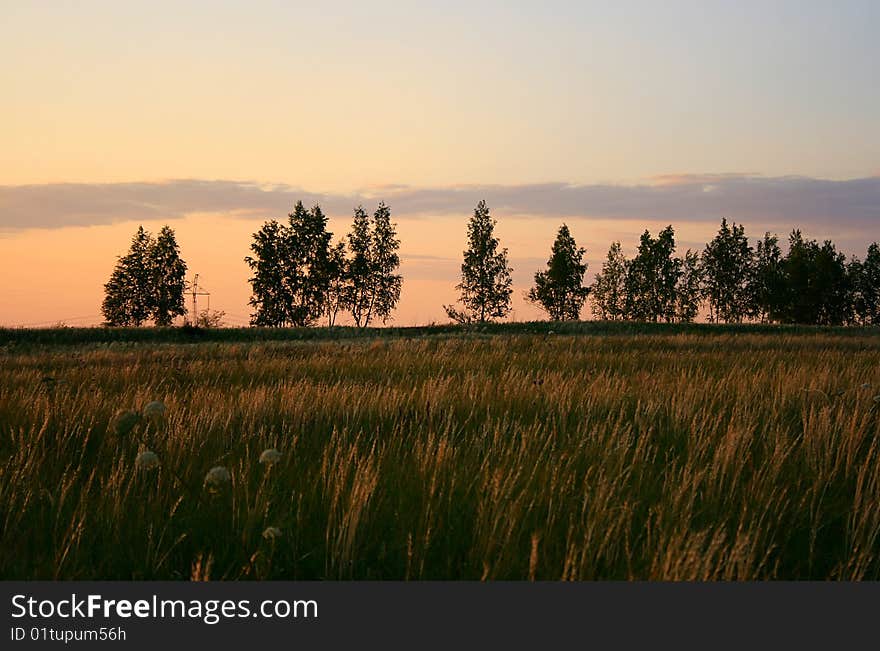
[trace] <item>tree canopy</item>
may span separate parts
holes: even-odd
[[[329,325],[334,325],[340,313],[349,312],[358,327],[367,327],[375,317],[386,323],[399,300],[402,278],[397,272],[400,262],[398,251],[400,245],[388,206],[381,202],[372,219],[361,206],[356,208],[351,229],[344,239],[331,246],[333,234],[327,230],[328,220],[319,205],[308,210],[298,201],[286,224],[268,220],[253,236],[250,255],[244,259],[252,271],[250,304],[253,309],[251,324],[261,326],[309,326],[325,316]]]
[[[461,269],[461,281],[456,285],[463,308],[459,309],[452,305],[444,306],[448,316],[455,321],[462,323],[478,322],[482,323],[506,317],[511,309],[512,279],[512,270],[508,262],[508,253],[506,248],[499,248],[499,240],[494,234],[495,220],[491,218],[490,213],[485,201],[480,200],[468,224],[468,248],[464,251]]]
[[[567,225],[563,224],[559,229],[545,271],[536,272],[534,278],[535,283],[528,293],[527,299],[542,308],[554,321],[575,320],[580,319],[580,312],[590,290],[582,284],[587,267],[583,260],[586,250],[577,245]]]
[[[102,304],[102,312],[107,326],[140,326],[152,319],[157,326],[170,326],[175,317],[184,315],[186,311],[184,302],[186,263],[181,259],[174,231],[167,225],[161,229],[158,238],[153,238],[141,225],[136,231],[127,254],[119,258],[108,281],[104,286],[105,295]]]

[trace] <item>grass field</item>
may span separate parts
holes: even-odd
[[[428,328],[360,334],[346,328],[261,336],[257,330],[199,336],[157,331],[0,331],[0,578],[53,579],[879,579],[880,573],[880,338],[877,331],[750,328],[525,325],[466,331]],[[139,410],[155,399],[166,405],[165,417],[120,423],[114,417],[122,409]],[[159,468],[136,468],[135,460],[146,448],[157,454]],[[228,468],[230,482],[203,483],[213,466]],[[275,464],[260,463],[261,452],[273,447],[282,454]]]

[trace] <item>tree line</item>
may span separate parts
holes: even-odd
[[[403,277],[398,273],[400,241],[388,206],[381,202],[371,217],[361,205],[355,209],[351,228],[345,238],[331,244],[333,234],[327,230],[327,219],[319,205],[307,210],[299,201],[285,224],[269,220],[254,235],[250,247],[252,254],[244,258],[253,274],[250,278],[252,293],[249,303],[253,309],[251,324],[257,326],[309,326],[324,318],[329,326],[334,326],[340,313],[349,313],[357,327],[366,327],[376,320],[386,323],[399,300]]]
[[[847,259],[829,239],[820,244],[795,230],[790,234],[788,251],[784,256],[775,235],[768,233],[752,247],[742,226],[723,219],[718,232],[702,251],[688,250],[676,257],[675,233],[671,224],[654,236],[647,230],[641,235],[635,256],[627,260],[618,241],[612,243],[600,271],[590,286],[584,285],[586,249],[578,246],[566,224],[560,225],[546,268],[535,273],[533,283],[525,298],[546,312],[552,320],[578,320],[588,299],[595,319],[685,323],[694,321],[705,308],[709,322],[740,323],[750,320],[765,323],[834,325],[880,325],[880,248],[876,242],[869,245],[865,259]],[[449,317],[460,323],[492,321],[511,313],[512,273],[507,254],[494,233],[495,224],[484,201],[479,203],[468,225],[468,244],[461,267],[460,306],[444,306]]]
[[[880,248],[876,242],[869,245],[865,259],[846,258],[829,239],[820,244],[795,230],[790,233],[787,252],[783,254],[777,236],[767,233],[752,246],[742,226],[723,219],[716,235],[701,251],[688,250],[676,256],[675,232],[671,224],[654,236],[645,229],[633,258],[626,258],[619,241],[613,242],[592,284],[585,285],[586,249],[578,246],[566,224],[560,225],[545,269],[535,272],[533,284],[524,297],[557,321],[578,320],[588,300],[594,319],[688,323],[703,315],[711,322],[840,325],[880,325]],[[326,217],[318,204],[308,210],[299,201],[285,223],[269,219],[253,236],[246,262],[251,271],[251,325],[272,327],[309,326],[321,322],[334,326],[340,314],[349,314],[357,328],[389,320],[399,300],[402,286],[397,228],[387,204],[381,202],[371,215],[361,206],[356,207],[348,234],[334,243]],[[167,325],[184,313],[186,263],[181,259],[173,230],[165,225],[156,239],[139,227],[127,255],[120,258],[106,286],[102,309],[107,325],[140,325],[151,319],[158,325]],[[443,305],[449,318],[459,323],[484,323],[508,317],[512,308],[513,283],[507,248],[502,248],[486,201],[480,201],[469,221],[456,305]]]
[[[619,242],[613,243],[591,289],[593,315],[599,319],[691,322],[704,308],[709,322],[739,323],[746,322],[828,325],[880,325],[880,249],[875,241],[869,246],[864,261],[855,258],[847,259],[830,240],[819,243],[794,229],[789,236],[788,251],[783,255],[777,236],[766,232],[753,248],[741,226],[723,219],[718,232],[700,253],[688,250],[683,257],[673,257],[675,246],[673,229],[670,225],[655,238],[647,231],[642,235],[636,255],[629,261],[622,255]]]

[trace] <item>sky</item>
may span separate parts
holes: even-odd
[[[478,199],[486,197],[515,270],[515,319],[538,317],[522,298],[563,220],[587,252],[590,276],[598,269],[612,239],[632,251],[643,229],[675,225],[680,249],[702,247],[723,215],[745,224],[754,239],[768,229],[783,236],[796,225],[814,238],[832,237],[847,253],[863,255],[868,242],[880,236],[880,88],[878,81],[880,2],[479,2],[28,2],[0,1],[0,325],[97,324],[103,283],[140,222],[154,232],[166,222],[176,229],[184,258],[212,292],[212,306],[227,311],[230,324],[248,321],[248,239],[264,219],[283,218],[298,198],[324,205],[336,235],[346,232],[354,205],[388,202],[401,231],[404,287],[396,324],[443,321],[442,303],[454,300],[466,220]]]

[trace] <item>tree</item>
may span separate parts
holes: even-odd
[[[348,235],[348,247],[351,254],[347,269],[347,306],[357,327],[367,327],[374,318],[380,318],[384,324],[399,301],[403,277],[396,273],[400,263],[399,253],[400,241],[397,236],[396,225],[392,222],[390,208],[381,201],[371,220],[361,205],[356,208],[351,229]]]
[[[289,321],[290,298],[284,274],[284,259],[287,247],[286,241],[287,235],[285,227],[273,219],[264,223],[260,230],[253,234],[253,241],[250,246],[253,256],[248,256],[244,259],[254,274],[249,279],[252,289],[252,295],[248,302],[254,309],[251,318],[251,324],[257,326],[281,327]]]
[[[876,241],[868,247],[866,258],[863,262],[855,259],[848,265],[847,270],[853,292],[853,314],[855,321],[861,325],[880,325],[880,248]]]
[[[699,312],[699,308],[704,296],[704,272],[699,253],[688,249],[681,261],[680,267],[681,271],[676,288],[676,321],[684,323],[693,322]]]
[[[351,229],[348,235],[348,249],[350,253],[347,274],[347,304],[356,326],[361,328],[369,319],[369,313],[372,301],[373,268],[369,216],[362,206],[358,206],[355,210]]]
[[[674,230],[671,225],[659,233],[655,240],[646,229],[641,237],[638,252],[628,266],[625,287],[626,291],[625,310],[627,318],[644,321],[674,321],[676,313],[676,289],[681,271],[681,260],[672,257],[675,250]]]
[[[842,252],[838,252],[834,244],[829,240],[825,240],[819,249],[816,258],[816,266],[814,278],[814,285],[816,292],[816,298],[820,306],[818,323],[824,325],[840,325],[852,322],[853,312],[853,293],[846,267],[846,257]]]
[[[851,298],[850,323],[856,325],[866,325],[865,320],[865,311],[866,303],[863,298],[862,287],[864,281],[863,264],[857,257],[853,257],[846,265],[846,273],[851,291]]]
[[[782,271],[785,284],[785,288],[781,303],[779,316],[781,321],[789,323],[816,323],[818,319],[818,312],[812,292],[813,263],[817,246],[815,241],[806,241],[799,230],[793,230],[789,238],[789,250],[782,263]]]
[[[381,201],[373,217],[373,228],[371,236],[371,251],[372,299],[365,323],[366,326],[375,315],[385,324],[399,301],[402,286],[402,276],[397,273],[400,263],[399,253],[400,241],[397,236],[396,225],[392,222],[390,208]]]
[[[880,325],[880,247],[877,242],[873,242],[868,248],[866,257],[862,265],[862,271],[863,275],[860,287],[862,302],[862,314],[864,318],[863,322],[875,325]]]
[[[582,285],[587,266],[582,260],[586,249],[578,247],[567,226],[563,224],[559,230],[551,252],[546,271],[535,272],[535,286],[527,293],[528,300],[544,309],[553,321],[576,320],[580,319],[580,312],[589,292],[589,288]]]
[[[184,295],[186,287],[185,277],[187,268],[186,264],[180,257],[174,231],[167,225],[162,227],[156,240],[151,245],[149,249],[149,261],[152,277],[154,318],[157,326],[169,326],[175,317],[184,315],[186,312]]]
[[[104,319],[104,324],[108,326],[121,326],[130,324],[129,313],[129,295],[126,290],[127,282],[127,273],[122,259],[118,259],[110,278],[104,286],[105,295],[103,300],[101,309]]]
[[[208,329],[209,328],[216,328],[223,327],[224,323],[224,319],[226,315],[225,311],[203,309],[200,312],[195,322],[196,327]]]
[[[333,270],[330,257],[330,241],[333,235],[326,230],[327,219],[318,205],[307,211],[301,202],[297,202],[292,213],[288,214],[288,224],[284,226],[273,220],[267,222],[253,236],[251,248],[254,255],[244,259],[255,274],[249,279],[253,294],[249,302],[255,309],[251,317],[251,324],[262,326],[308,326],[325,314]]]
[[[744,227],[735,223],[730,228],[726,219],[722,219],[721,226],[716,236],[705,247],[702,257],[710,320],[739,323],[750,313],[749,289],[753,252],[744,233]]]
[[[499,241],[494,235],[495,220],[491,218],[485,201],[480,201],[475,210],[468,224],[468,249],[463,252],[464,257],[461,267],[461,282],[455,287],[460,293],[461,311],[451,305],[443,306],[450,318],[461,323],[477,322],[482,323],[506,316],[510,311],[512,288],[511,268],[508,263],[507,248],[499,249]]]
[[[132,240],[129,252],[118,260],[109,280],[104,286],[105,296],[102,306],[102,312],[108,326],[140,326],[154,314],[155,298],[153,268],[151,261],[151,251],[153,247],[153,239],[140,225]]]
[[[329,245],[333,234],[326,230],[327,219],[318,205],[307,211],[301,202],[297,202],[293,213],[289,215],[289,221],[285,241],[285,253],[282,263],[283,274],[289,302],[288,319],[293,326],[309,326],[325,312],[326,308],[325,302],[331,277]]]
[[[619,320],[625,317],[627,261],[621,252],[620,241],[611,244],[606,259],[603,263],[601,272],[597,274],[591,289],[592,305],[592,312],[595,317],[602,320]]]
[[[852,295],[844,255],[837,252],[833,243],[826,240],[821,246],[814,240],[806,240],[798,229],[791,233],[789,252],[782,262],[781,268],[785,286],[779,317],[781,321],[788,323],[829,325],[838,325],[848,322],[851,318]]]
[[[326,305],[329,326],[334,326],[339,312],[347,307],[347,287],[348,265],[345,243],[341,240],[330,249],[329,262],[329,281]]]
[[[748,290],[750,308],[749,313],[752,318],[759,319],[762,323],[779,319],[786,298],[785,280],[782,273],[782,254],[778,242],[778,237],[766,232],[762,240],[758,241],[753,260]]]

